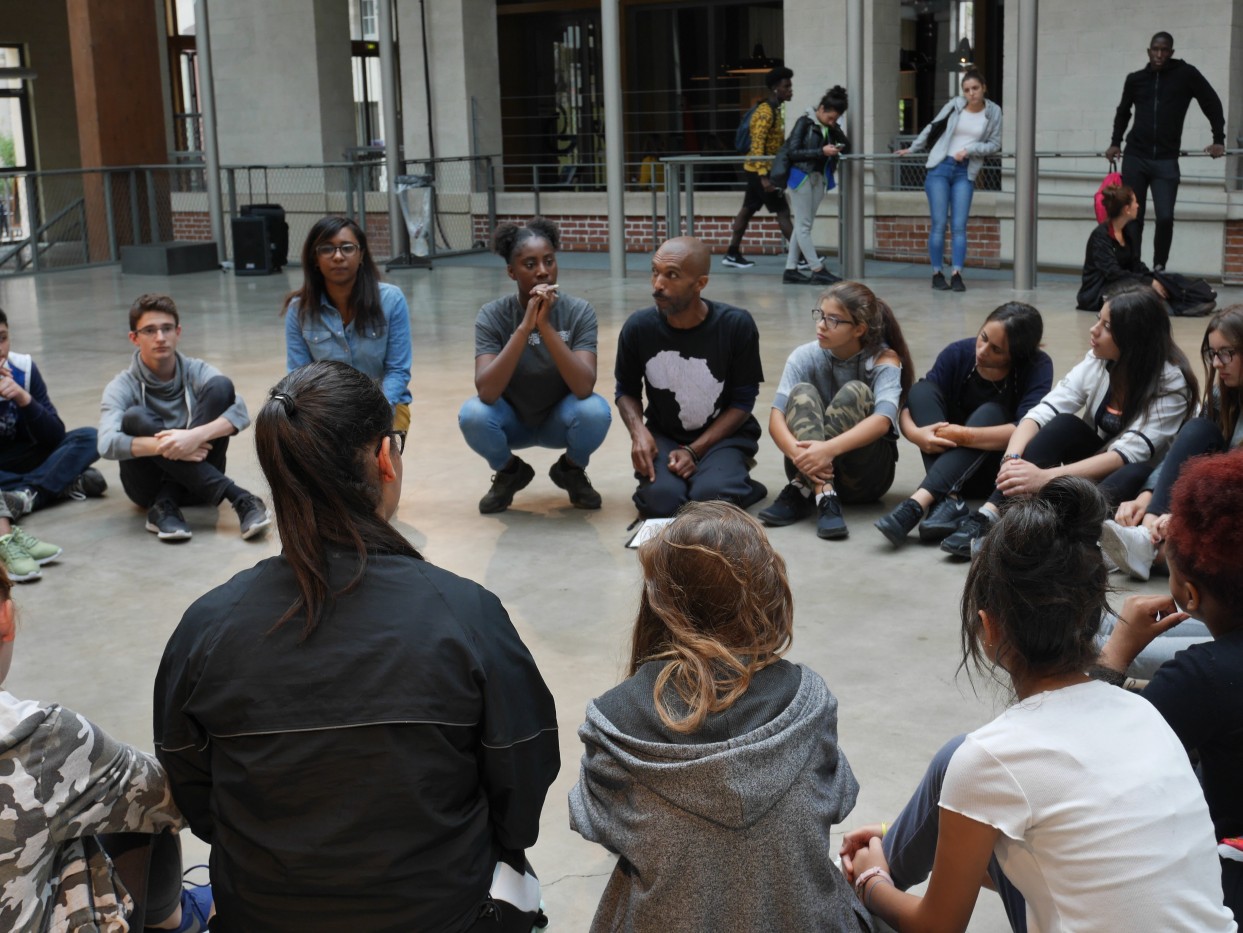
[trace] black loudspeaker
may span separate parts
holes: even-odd
[[[271,257],[267,224],[262,216],[243,216],[232,219],[233,258],[235,275],[267,275],[272,273]]]
[[[264,218],[267,224],[267,233],[271,258],[272,272],[279,272],[288,263],[289,241],[289,228],[283,207],[278,204],[252,204],[242,206],[239,213],[243,216],[254,216]]]

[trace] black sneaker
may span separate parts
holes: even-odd
[[[810,280],[812,284],[828,286],[842,281],[842,278],[831,273],[824,269],[820,269],[810,275]]]
[[[960,273],[955,272],[952,275],[950,282],[950,289],[955,292],[965,292],[966,289]]]
[[[506,510],[512,502],[514,495],[529,484],[534,477],[534,469],[528,464],[515,456],[515,467],[510,471],[499,471],[493,475],[491,489],[478,503],[480,514],[490,514]]]
[[[943,272],[939,271],[933,275],[931,287],[935,290],[945,291],[946,290],[950,290],[950,285],[946,280]]]
[[[782,282],[785,284],[806,285],[813,284],[813,279],[800,273],[796,270],[788,269],[783,272]]]
[[[874,525],[894,547],[900,546],[904,539],[919,522],[923,515],[923,508],[914,500],[908,497],[889,513],[876,521]]]
[[[995,521],[982,510],[970,515],[963,521],[958,530],[944,539],[940,546],[941,550],[958,557],[969,559],[978,548],[978,542],[989,530]]]
[[[186,540],[192,538],[192,533],[176,503],[171,500],[165,499],[158,501],[149,509],[145,526],[148,531],[156,534],[160,540],[170,542]]]
[[[843,516],[839,498],[834,494],[825,494],[818,504],[819,517],[817,521],[817,534],[821,539],[832,540],[848,538],[849,531]]]
[[[602,503],[601,497],[591,484],[583,468],[574,465],[563,455],[550,467],[549,476],[555,485],[567,491],[571,504],[578,509],[596,510],[600,508]]]
[[[72,498],[81,500],[87,498],[101,497],[107,489],[107,483],[100,471],[92,467],[87,467],[73,482],[67,491],[67,495]]]
[[[727,252],[722,258],[721,262],[724,266],[736,268],[750,268],[754,266],[754,262],[745,258],[740,252],[736,253],[731,253]]]
[[[814,497],[802,487],[791,483],[784,487],[772,504],[759,512],[758,517],[763,524],[772,527],[782,527],[795,523],[811,516],[816,510]]]
[[[934,506],[920,525],[919,534],[921,540],[927,542],[937,542],[956,532],[970,513],[966,503],[960,498],[956,499],[947,496]]]
[[[271,524],[271,517],[262,499],[252,494],[248,494],[240,497],[232,504],[239,517],[241,537],[246,540],[265,535]]]

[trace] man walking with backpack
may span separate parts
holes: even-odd
[[[741,241],[754,214],[763,206],[774,214],[786,240],[792,239],[793,229],[789,208],[781,188],[775,185],[769,177],[771,163],[762,157],[775,155],[784,141],[784,123],[783,104],[791,99],[793,70],[780,66],[769,71],[764,80],[770,95],[754,107],[750,113],[748,159],[743,165],[747,180],[743,204],[734,221],[731,243],[721,263],[727,267],[748,268],[755,264],[742,256]]]
[[[1110,147],[1104,152],[1107,158],[1114,161],[1122,151],[1120,146],[1134,107],[1135,116],[1122,162],[1122,181],[1134,191],[1139,204],[1138,229],[1142,238],[1148,192],[1151,188],[1155,218],[1153,271],[1164,271],[1172,242],[1175,203],[1180,180],[1178,157],[1182,144],[1182,130],[1190,102],[1195,99],[1209,123],[1213,141],[1204,151],[1216,160],[1225,154],[1224,113],[1220,99],[1205,77],[1192,65],[1173,58],[1173,37],[1167,32],[1158,32],[1152,38],[1148,49],[1149,65],[1126,76],[1121,101],[1116,112]]]

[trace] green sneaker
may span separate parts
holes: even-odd
[[[0,561],[4,566],[8,576],[12,582],[25,582],[41,579],[38,563],[13,539],[13,533],[0,538]]]
[[[14,541],[26,551],[28,555],[40,565],[53,561],[62,553],[62,548],[54,544],[42,541],[31,535],[18,526],[13,525],[11,536]]]

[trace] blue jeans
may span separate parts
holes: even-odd
[[[603,397],[595,393],[583,400],[569,393],[557,405],[543,423],[533,426],[524,425],[510,404],[502,398],[490,405],[475,397],[465,402],[459,411],[459,426],[469,447],[483,457],[493,470],[500,470],[508,463],[513,450],[536,446],[553,449],[564,449],[569,459],[577,466],[586,468],[591,455],[602,444],[611,423],[610,407]]]
[[[99,457],[97,449],[97,433],[95,428],[79,428],[67,432],[58,446],[51,450],[38,451],[33,448],[27,449],[21,457],[0,458],[0,488],[7,490],[30,488],[37,492],[40,506],[49,504],[63,494],[78,476]]]
[[[974,190],[974,183],[968,176],[969,160],[965,159],[960,163],[949,156],[926,174],[925,189],[930,208],[931,225],[928,244],[930,262],[934,270],[940,271],[943,265],[945,228],[948,217],[951,227],[951,256],[953,269],[961,269],[965,263],[967,240],[967,223]]]

